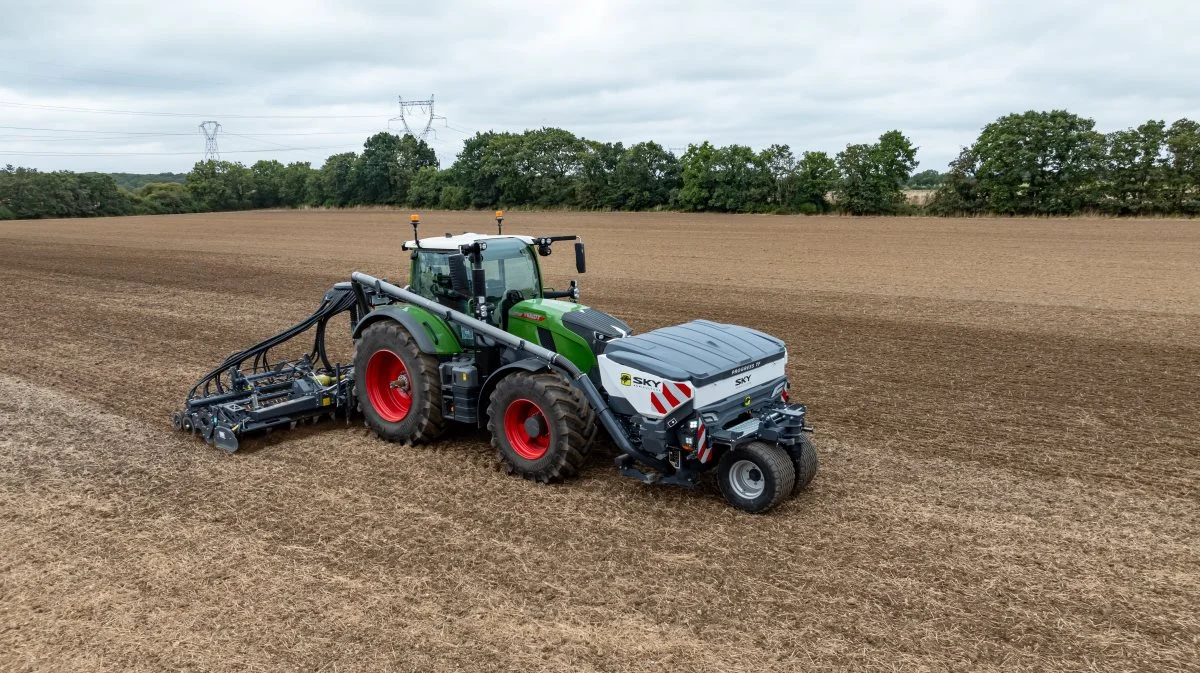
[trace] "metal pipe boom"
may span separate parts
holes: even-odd
[[[353,282],[372,289],[377,293],[423,308],[449,322],[459,324],[517,351],[526,353],[564,372],[583,393],[598,415],[602,424],[613,439],[620,451],[658,469],[669,469],[667,463],[634,447],[630,441],[627,434],[594,384],[574,363],[558,354],[532,342],[522,339],[499,328],[388,282],[361,272],[353,272],[352,277]]]

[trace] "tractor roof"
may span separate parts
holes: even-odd
[[[460,246],[470,244],[480,240],[485,241],[496,239],[517,239],[528,245],[532,244],[534,239],[528,236],[512,235],[493,235],[470,233],[463,233],[458,235],[450,235],[420,239],[420,249],[430,250],[458,251]],[[406,250],[417,249],[417,241],[411,240],[405,242],[401,249]]]

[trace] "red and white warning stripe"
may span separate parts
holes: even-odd
[[[651,391],[650,396],[651,404],[660,414],[666,414],[692,398],[693,390],[688,384],[669,381],[663,381],[659,391]]]
[[[701,421],[697,431],[696,447],[697,459],[702,463],[707,463],[711,457],[712,449],[707,442],[706,427]]]

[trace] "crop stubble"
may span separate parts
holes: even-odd
[[[692,493],[620,479],[600,454],[581,478],[562,486],[536,486],[496,471],[484,434],[462,428],[434,447],[412,449],[377,442],[360,427],[329,423],[256,440],[234,457],[171,431],[168,419],[193,379],[225,355],[308,314],[326,287],[356,269],[402,279],[407,261],[397,248],[409,232],[403,213],[316,211],[0,223],[0,574],[0,670],[300,669],[305,670],[789,670],[799,668],[895,670],[1189,669],[1200,648],[1197,482],[1200,477],[1200,226],[1180,221],[850,219],[672,215],[509,213],[511,233],[581,233],[588,245],[590,271],[582,280],[585,301],[646,330],[699,316],[754,326],[788,340],[795,397],[810,404],[823,466],[812,488],[769,516],[746,516],[726,506],[711,486]],[[424,231],[491,230],[486,213],[427,213]],[[550,279],[561,286],[572,275],[569,252],[547,259]]]

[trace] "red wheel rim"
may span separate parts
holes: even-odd
[[[526,399],[518,399],[510,404],[505,413],[504,422],[505,433],[510,445],[519,456],[528,460],[536,460],[544,456],[549,448],[551,438],[547,420],[541,409],[534,403]],[[543,430],[536,436],[531,436],[526,422],[532,418]]]
[[[412,405],[412,383],[404,363],[397,354],[385,348],[374,353],[368,361],[365,376],[365,385],[370,403],[377,413],[386,421],[394,423],[402,421],[408,414]]]

